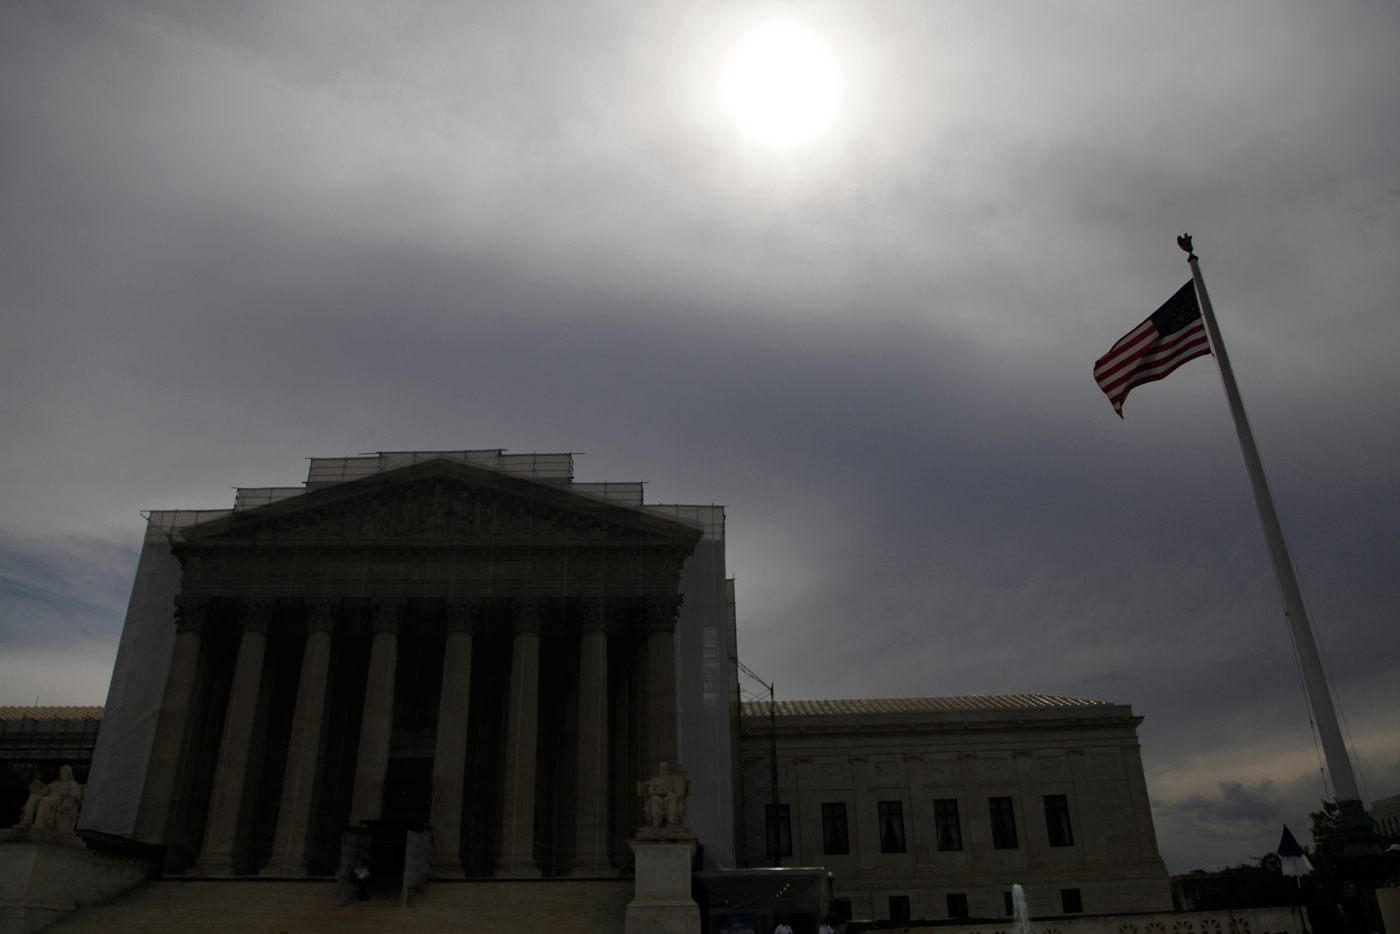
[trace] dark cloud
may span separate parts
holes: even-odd
[[[1397,792],[1399,471],[1394,258],[1400,235],[1395,12],[1366,6],[1020,7],[812,4],[799,12],[832,39],[849,79],[844,117],[827,143],[780,159],[748,149],[713,110],[714,72],[746,23],[784,8],[747,5],[256,4],[224,8],[115,4],[11,4],[0,10],[0,316],[0,416],[6,429],[2,640],[20,670],[47,671],[83,702],[101,701],[100,678],[79,677],[36,631],[112,648],[142,527],[137,509],[228,505],[232,486],[297,484],[309,455],[468,447],[579,451],[582,479],[646,479],[651,500],[726,503],[745,659],[791,697],[1049,691],[1134,704],[1165,851],[1174,870],[1234,862],[1272,847],[1280,820],[1299,831],[1322,791],[1286,630],[1218,380],[1207,358],[1133,394],[1120,422],[1089,377],[1092,361],[1188,278],[1173,235],[1191,229],[1201,252],[1341,700],[1376,796]],[[29,680],[3,699],[33,700]]]

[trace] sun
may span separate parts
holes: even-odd
[[[836,62],[825,44],[808,30],[794,23],[775,23],[753,30],[740,42],[724,75],[723,96],[725,107],[747,137],[760,144],[776,148],[790,148],[815,139],[832,127],[841,95]]]

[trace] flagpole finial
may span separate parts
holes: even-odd
[[[1180,248],[1188,254],[1188,259],[1196,259],[1193,249],[1192,239],[1191,234],[1187,233],[1177,237],[1177,242]]]

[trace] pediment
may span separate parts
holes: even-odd
[[[674,546],[690,550],[701,536],[701,529],[683,521],[649,513],[560,487],[457,462],[434,460],[339,484],[234,514],[185,533],[182,545],[195,548],[250,543],[261,545],[427,545],[486,540],[574,546],[626,541],[636,545]]]

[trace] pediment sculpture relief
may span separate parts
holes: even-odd
[[[281,536],[344,537],[471,537],[600,538],[610,535],[636,535],[635,531],[583,514],[576,514],[556,506],[444,481],[436,481],[368,494],[363,497],[308,508],[231,532],[232,537],[266,534]]]

